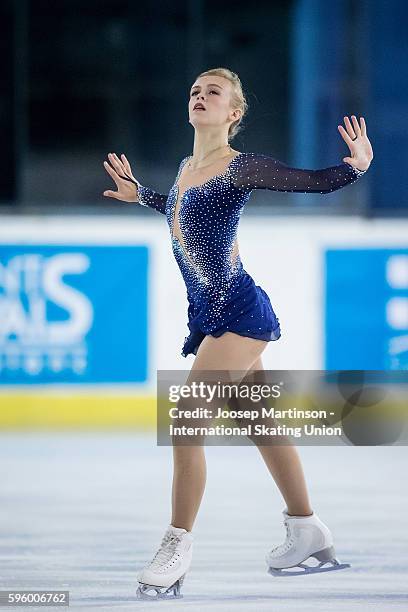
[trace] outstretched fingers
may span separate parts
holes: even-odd
[[[106,170],[112,178],[116,185],[119,190],[121,188],[120,184],[121,178],[113,167],[105,160],[103,163]],[[120,199],[118,191],[107,190],[103,192],[103,195],[107,197],[111,197],[116,199]],[[111,162],[111,154],[107,154]]]
[[[111,153],[109,154],[108,155],[109,159],[114,167],[119,177],[123,178],[126,173],[122,163],[119,159],[116,154],[112,153]]]
[[[113,169],[107,161],[104,161],[104,166],[107,171],[114,181],[119,188],[119,177],[116,172],[114,168]]]
[[[352,141],[356,136],[353,126],[352,125],[348,116],[345,116],[344,118],[344,122],[346,126],[346,129],[348,134]]]
[[[124,154],[121,154],[121,159],[124,166],[127,172],[130,176],[132,176],[130,163],[129,162]]]
[[[361,136],[361,131],[360,126],[357,119],[355,115],[352,115],[352,120],[355,134],[357,137]]]
[[[339,131],[347,145],[348,145],[350,149],[352,146],[352,139],[342,125],[338,125],[338,127]]]
[[[338,129],[343,138],[349,147],[351,148],[353,141],[360,137],[365,138],[366,136],[366,125],[364,117],[360,117],[361,126],[359,123],[356,116],[352,114],[352,124],[348,116],[344,116],[344,121],[346,128],[345,130],[342,125],[338,125]]]

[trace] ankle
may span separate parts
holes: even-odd
[[[183,529],[187,531],[187,532],[191,532],[192,529],[191,526],[179,523],[180,522],[173,522],[169,524],[172,525],[170,526],[176,529]]]
[[[311,510],[308,512],[291,512],[287,511],[288,516],[293,517],[308,517],[313,515],[315,511]]]

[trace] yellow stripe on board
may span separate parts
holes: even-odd
[[[127,427],[150,430],[156,428],[156,405],[157,401],[155,396],[120,396],[56,395],[0,394],[0,429],[51,428],[100,428]]]

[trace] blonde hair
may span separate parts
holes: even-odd
[[[196,78],[213,75],[223,77],[229,80],[232,86],[231,97],[231,105],[234,109],[237,108],[242,111],[241,117],[230,125],[228,135],[228,141],[232,140],[242,128],[241,122],[248,109],[248,104],[244,94],[241,82],[239,76],[234,72],[226,68],[219,67],[200,73]]]

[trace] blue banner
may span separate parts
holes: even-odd
[[[145,381],[147,376],[148,328],[148,250],[146,246],[130,246],[0,245],[0,380],[1,384],[58,383],[133,383]]]
[[[325,270],[326,274],[325,291],[325,369],[408,370],[408,249],[371,249],[330,249],[325,252]]]

